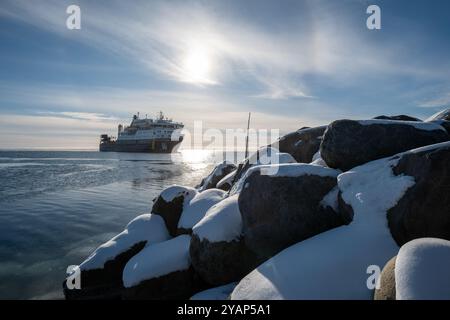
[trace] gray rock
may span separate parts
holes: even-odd
[[[363,121],[345,120],[338,120],[330,124],[325,132],[320,148],[321,155],[328,166],[346,171],[352,168],[374,160],[386,157],[415,148],[450,140],[448,133],[443,128],[432,123],[379,120],[367,120]]]
[[[256,170],[248,175],[244,183],[244,187],[239,196],[239,208],[242,216],[244,241],[247,247],[253,251],[259,259],[267,259],[289,246],[320,233],[346,223],[352,218],[341,215],[328,206],[322,205],[322,200],[337,184],[336,176],[338,172],[332,169],[299,163],[297,166],[304,166],[305,171],[312,170],[320,170],[329,174],[319,175],[312,172],[295,176],[261,175],[260,171]]]
[[[396,300],[396,292],[395,271],[395,267],[396,257],[394,257],[387,262],[383,269],[381,273],[380,280],[380,285],[379,289],[375,289],[374,300]]]
[[[291,154],[297,162],[304,163],[310,163],[314,155],[319,149],[322,137],[327,127],[328,126],[319,126],[321,127],[299,129],[299,130],[288,134],[280,138],[272,147],[278,148],[280,152],[283,152]]]
[[[191,239],[190,252],[191,261],[194,268],[201,278],[209,284],[216,286],[226,284],[231,282],[238,281],[255,268],[259,264],[255,256],[245,245],[243,239],[227,242],[223,241],[217,242],[211,242],[206,239],[200,240],[198,236],[194,234]]]
[[[432,146],[426,147],[413,152],[407,152],[399,156],[400,158],[397,164],[393,169],[394,175],[404,175],[411,176],[415,179],[415,184],[409,188],[396,205],[389,210],[387,214],[389,227],[394,238],[400,246],[413,239],[425,237],[432,237],[450,240],[450,145],[450,141]]]

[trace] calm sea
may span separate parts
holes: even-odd
[[[150,211],[153,198],[164,188],[172,184],[194,186],[213,168],[213,164],[220,159],[219,153],[197,150],[187,150],[171,155],[111,153],[62,151],[0,151],[0,299],[56,299],[63,298],[61,288],[67,266],[80,263],[98,246],[123,230],[127,223],[136,216]]]

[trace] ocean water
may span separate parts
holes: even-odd
[[[0,151],[0,299],[63,299],[61,290],[67,266],[81,263],[95,248],[123,230],[127,223],[139,214],[150,212],[152,201],[164,187],[174,184],[194,186],[211,171],[215,163],[221,159],[222,153],[194,150],[186,150],[170,155],[85,152],[65,151]]]

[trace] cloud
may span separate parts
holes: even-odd
[[[298,22],[286,22],[286,26],[277,32],[264,28],[251,19],[247,19],[228,13],[218,4],[192,2],[136,1],[132,2],[110,1],[106,4],[81,1],[82,17],[82,31],[68,31],[65,27],[65,8],[68,3],[54,0],[40,1],[38,5],[32,6],[29,1],[15,0],[3,4],[0,14],[29,23],[64,37],[69,41],[78,41],[108,53],[120,56],[140,64],[159,75],[180,82],[193,82],[202,86],[217,85],[227,86],[243,78],[251,85],[249,96],[274,99],[311,98],[314,94],[303,77],[310,75],[319,75],[337,83],[357,83],[372,73],[422,75],[430,73],[418,67],[412,68],[409,63],[398,59],[399,53],[405,48],[380,47],[370,43],[345,18],[345,13],[339,12],[331,5],[322,1],[306,2],[303,13],[298,16]],[[198,77],[197,81],[192,81],[192,73],[186,65],[190,55],[197,47],[206,48],[209,74]]]
[[[448,92],[446,93],[440,94],[437,98],[429,99],[419,103],[419,106],[422,107],[428,107],[432,108],[436,107],[448,107],[450,104],[450,92]]]
[[[37,113],[43,115],[47,115],[57,117],[69,118],[78,120],[99,121],[116,121],[119,119],[118,118],[97,113],[79,112],[50,112],[52,111],[44,112],[37,112]]]

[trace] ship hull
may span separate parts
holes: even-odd
[[[179,141],[163,140],[143,140],[121,141],[109,141],[101,142],[99,148],[100,152],[118,152],[141,153],[171,153],[176,152],[183,139],[181,137]]]

